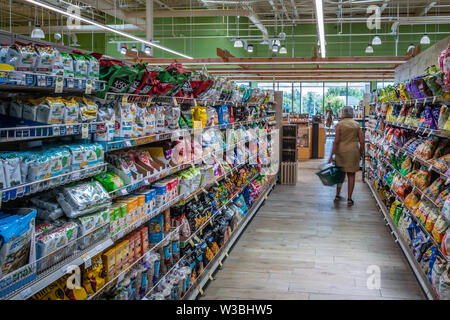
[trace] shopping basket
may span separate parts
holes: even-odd
[[[330,166],[316,173],[321,180],[324,186],[332,186],[338,184],[343,183],[345,178],[345,174],[342,170],[341,167],[334,166]]]

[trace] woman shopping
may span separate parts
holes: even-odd
[[[354,203],[352,199],[352,195],[354,189],[356,172],[359,171],[360,164],[360,160],[363,155],[364,145],[364,140],[363,133],[358,123],[353,120],[354,114],[353,107],[347,106],[340,109],[340,117],[343,119],[336,125],[335,132],[335,137],[332,150],[330,157],[329,162],[333,162],[333,155],[335,155],[335,165],[342,168],[348,179],[348,193],[347,202],[348,206],[352,206]],[[335,201],[339,201],[343,198],[340,195],[342,184],[337,184]]]

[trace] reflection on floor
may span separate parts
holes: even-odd
[[[314,173],[318,171],[324,163],[323,159],[299,162],[298,182],[296,186],[277,185],[239,240],[226,260],[206,289],[204,299],[425,299],[416,279],[401,251],[395,243],[378,210],[367,186],[361,182],[361,173],[357,173],[357,181],[353,198],[355,202],[354,207],[348,208],[345,200],[337,204],[333,202],[335,192],[334,188],[323,186]],[[367,269],[371,266],[378,266],[381,272],[381,288],[369,289]],[[344,182],[342,196],[346,199],[347,187]],[[330,140],[326,149],[330,152]]]

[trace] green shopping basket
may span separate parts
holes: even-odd
[[[316,173],[322,182],[324,186],[332,186],[338,184],[343,183],[345,178],[345,174],[342,170],[341,167],[331,166],[329,167],[324,169]]]

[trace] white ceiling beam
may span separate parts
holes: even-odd
[[[162,10],[154,11],[154,18],[184,17],[191,17],[189,16],[198,17],[210,17],[233,16],[248,16],[251,14],[251,10],[247,10],[239,9],[238,11],[234,10],[220,9],[202,9],[198,10]],[[145,18],[145,11],[139,12],[131,12],[127,13],[128,16],[134,18]]]

